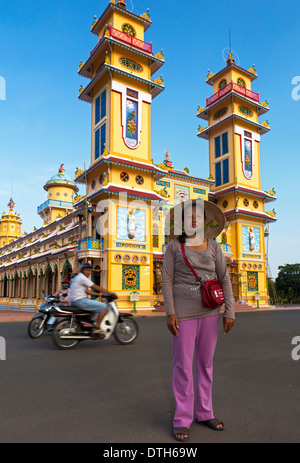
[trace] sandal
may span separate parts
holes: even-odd
[[[216,430],[217,431],[223,431],[225,428],[224,423],[215,418],[204,421],[200,421],[196,420],[197,423],[205,425],[212,429]],[[223,426],[218,426],[220,424]]]
[[[174,439],[180,441],[184,442],[189,440],[188,428],[184,427],[181,427],[177,428],[173,428],[172,432],[173,434]],[[187,437],[181,437],[177,436],[180,434],[183,434]]]

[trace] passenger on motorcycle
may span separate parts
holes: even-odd
[[[63,281],[62,279],[62,286],[54,295],[54,297],[58,298],[61,303],[68,305],[70,305],[69,295],[70,291],[70,282],[68,279],[64,279]]]
[[[97,291],[97,295],[101,295],[101,293],[104,293],[113,295],[117,298],[116,294],[105,289],[93,283],[90,279],[91,274],[92,270],[92,266],[87,263],[83,263],[80,268],[80,273],[72,280],[70,288],[70,297],[71,305],[83,310],[98,314],[98,318],[95,326],[94,333],[101,334],[103,333],[100,327],[102,321],[107,312],[107,304],[94,300],[88,299],[87,294],[91,294],[91,290]]]

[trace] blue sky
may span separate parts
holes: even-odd
[[[222,52],[228,45],[229,28],[231,32],[232,48],[237,52],[241,66],[247,69],[255,64],[258,76],[251,89],[260,93],[260,101],[267,99],[271,108],[267,116],[272,130],[261,138],[262,187],[265,191],[275,187],[278,200],[267,205],[265,210],[276,209],[278,222],[270,225],[269,260],[273,277],[277,276],[277,266],[300,261],[300,254],[297,237],[300,224],[298,209],[299,159],[299,125],[300,101],[292,98],[293,88],[297,97],[300,93],[291,80],[300,74],[300,58],[299,35],[300,5],[295,1],[256,1],[249,2],[233,1],[195,2],[133,0],[133,12],[140,14],[149,8],[153,24],[144,37],[146,42],[153,42],[154,53],[164,49],[166,63],[157,75],[163,74],[166,90],[152,102],[152,156],[155,163],[161,162],[165,148],[169,149],[174,166],[179,169],[189,166],[191,174],[204,178],[208,176],[208,142],[196,137],[199,121],[196,117],[197,105],[205,106],[205,98],[212,95],[212,88],[205,83],[208,68],[214,73],[224,67]],[[16,208],[23,218],[23,231],[29,232],[43,224],[35,210],[47,197],[42,185],[58,170],[61,163],[65,163],[66,173],[73,177],[76,167],[90,166],[90,105],[77,99],[79,86],[88,82],[77,74],[79,60],[85,61],[98,40],[90,31],[94,15],[99,16],[107,5],[107,1],[49,0],[2,0],[0,7],[0,27],[1,41],[0,74],[6,81],[6,101],[0,101],[0,151],[1,161],[0,212],[6,210],[13,181],[13,192]],[[131,0],[128,0],[128,9],[132,9]]]

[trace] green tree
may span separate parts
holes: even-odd
[[[278,293],[283,299],[287,299],[288,301],[299,302],[300,300],[300,264],[287,264],[278,267],[279,271],[278,275],[276,279],[276,289]]]
[[[268,292],[270,299],[271,304],[277,304],[278,302],[278,300],[276,290],[275,281],[269,278],[268,279]]]

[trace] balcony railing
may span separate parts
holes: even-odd
[[[150,44],[143,41],[127,34],[110,26],[109,30],[110,36],[130,45],[142,50],[148,53],[152,53],[152,43]]]
[[[221,89],[216,93],[206,100],[206,107],[207,107],[214,103],[225,95],[231,91],[234,91],[251,99],[257,102],[259,102],[259,93],[256,93],[252,91],[233,82],[231,82],[225,87]]]
[[[73,207],[73,203],[71,202],[48,199],[48,200],[38,207],[37,210],[38,213],[46,207],[48,206],[59,207],[70,209]]]
[[[89,238],[85,239],[84,239],[78,242],[78,250],[82,251],[83,250],[103,250],[104,240],[102,239],[100,240]]]
[[[224,253],[230,253],[231,255],[231,245],[230,245],[226,243],[220,243],[221,248]]]

